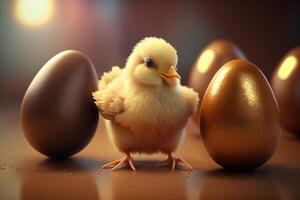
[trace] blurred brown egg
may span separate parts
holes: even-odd
[[[80,151],[89,143],[93,136],[98,122],[98,111],[93,102],[91,93],[97,89],[97,76],[93,65],[89,59],[79,52],[68,50],[58,54],[48,61],[41,69],[34,78],[26,92],[22,103],[21,114],[22,125],[26,138],[34,149],[47,156],[56,158],[67,157],[72,155]]]
[[[266,162],[273,154],[279,142],[281,134],[281,130],[279,120],[279,109],[271,88],[267,80],[261,71],[253,64],[247,61],[239,60],[233,60],[225,64],[215,75],[209,85],[202,102],[200,119],[201,121],[201,133],[205,147],[210,155],[217,163],[225,168],[234,169],[251,169],[259,166]]]
[[[199,95],[200,103],[198,104],[200,108],[203,96],[211,80],[215,74],[219,69],[222,66],[227,62],[234,59],[246,59],[246,58],[239,48],[231,42],[224,40],[216,40],[211,43],[200,53],[195,62],[189,77],[189,86],[193,88]],[[197,112],[192,118],[198,125],[200,115],[199,108]]]
[[[300,135],[300,47],[298,47],[293,49],[289,52],[287,54],[280,62],[272,77],[272,86],[279,105],[282,125],[288,130],[295,133]]]

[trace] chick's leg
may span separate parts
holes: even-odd
[[[116,160],[106,164],[101,167],[101,168],[105,169],[103,168],[112,168],[112,171],[114,171],[120,168],[124,163],[128,163],[131,170],[136,171],[135,166],[134,167],[132,156],[131,158],[130,153],[127,153],[127,156],[121,159]]]
[[[165,160],[157,164],[156,166],[162,166],[171,165],[172,170],[175,170],[176,168],[176,164],[181,163],[187,167],[189,171],[190,170],[194,170],[193,169],[183,158],[177,158],[172,155],[172,153],[169,153],[168,156],[169,157]]]

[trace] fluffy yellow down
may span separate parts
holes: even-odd
[[[197,107],[198,101],[198,95],[190,88],[181,85],[179,80],[170,86],[165,84],[161,78],[157,76],[157,71],[164,71],[170,66],[177,66],[177,54],[175,49],[168,43],[162,39],[151,37],[145,39],[138,43],[129,57],[124,69],[114,66],[110,72],[104,74],[99,82],[99,90],[93,93],[93,97],[98,108],[103,117],[106,118],[105,123],[111,141],[118,150],[124,153],[147,153],[147,154],[160,152],[168,154],[174,152],[181,143],[184,136],[184,127],[190,115],[194,113]],[[155,68],[148,68],[143,61],[147,58],[151,58],[155,64]]]

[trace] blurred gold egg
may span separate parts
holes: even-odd
[[[200,101],[199,106],[200,107],[203,96],[206,90],[209,83],[219,68],[227,62],[234,59],[246,59],[244,55],[238,47],[232,43],[226,40],[216,40],[211,43],[205,48],[202,50],[194,63],[189,79],[189,86],[193,88],[197,93],[198,91]],[[198,111],[193,117],[194,122],[199,123],[199,119],[200,113],[198,108]]]
[[[272,86],[276,97],[278,101],[279,106],[281,113],[281,122],[284,127],[288,130],[295,133],[300,135],[300,46],[289,51],[280,62],[274,72],[272,79]]]
[[[217,163],[225,168],[234,169],[251,169],[259,166],[266,162],[273,154],[279,142],[281,134],[281,130],[279,120],[279,109],[271,88],[267,80],[261,71],[253,64],[247,61],[239,60],[232,60],[221,67],[212,79],[204,96],[200,112],[201,133],[203,142],[209,154]]]

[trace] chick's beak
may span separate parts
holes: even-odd
[[[179,78],[177,79],[181,79],[180,75],[177,72],[174,66],[171,66],[169,67],[167,72],[158,72],[158,76],[160,76],[167,84],[171,85],[174,81],[174,79]]]

